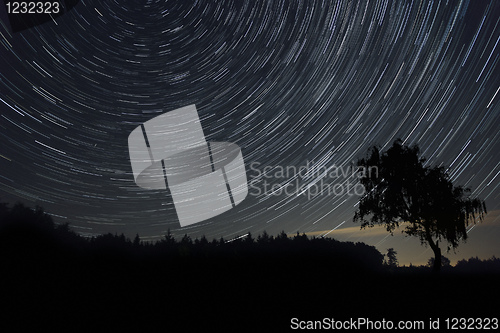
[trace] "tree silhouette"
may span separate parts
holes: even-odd
[[[249,231],[247,235],[245,238],[245,240],[246,244],[250,245],[254,243],[254,238],[253,240],[252,235]]]
[[[480,222],[486,213],[485,203],[479,199],[469,197],[470,189],[453,185],[448,175],[443,167],[432,167],[423,165],[426,159],[419,157],[419,148],[415,145],[411,147],[403,145],[398,138],[386,152],[381,153],[377,147],[371,147],[366,158],[358,160],[359,180],[366,190],[359,203],[359,207],[354,216],[354,222],[362,222],[361,228],[384,225],[391,234],[401,224],[407,225],[403,232],[410,236],[418,236],[422,244],[429,244],[435,255],[433,270],[437,272],[441,266],[441,251],[439,245],[439,241],[447,241],[452,248],[456,248],[461,240],[466,240],[467,236],[466,227],[471,223],[476,223],[476,216]],[[367,172],[367,170],[377,170],[377,172]]]
[[[264,230],[262,234],[261,235],[259,234],[257,238],[257,243],[260,244],[266,244],[272,241],[273,240],[273,236],[269,236],[269,234]]]
[[[136,234],[136,235],[133,241],[133,245],[136,247],[139,247],[141,244],[141,242],[139,234]]]
[[[172,247],[176,242],[174,237],[171,232],[169,228],[167,232],[167,234],[163,237],[165,238],[161,240],[161,244],[162,244],[168,247]]]
[[[393,249],[395,248],[389,248],[387,251],[387,255],[386,253],[387,259],[386,264],[390,267],[397,267],[398,265],[397,252]]]

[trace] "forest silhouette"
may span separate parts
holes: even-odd
[[[438,276],[431,274],[431,267],[398,267],[395,250],[389,251],[387,259],[374,247],[362,243],[340,242],[330,238],[311,238],[303,234],[289,236],[283,232],[275,236],[263,232],[255,237],[250,234],[233,240],[200,238],[194,240],[187,235],[177,239],[169,232],[158,242],[141,242],[138,234],[133,240],[121,235],[105,234],[86,239],[72,231],[68,224],[57,224],[39,207],[32,209],[21,204],[14,205],[0,204],[0,285],[5,311],[1,312],[0,328],[54,325],[65,328],[94,329],[96,324],[103,329],[111,329],[165,325],[168,331],[191,331],[195,328],[217,327],[221,330],[248,331],[265,326],[287,331],[291,317],[321,318],[326,317],[344,318],[357,317],[400,319],[425,319],[439,317],[467,315],[490,316],[498,312],[485,301],[500,296],[496,282],[500,274],[500,259],[483,260],[471,258],[445,270]]]

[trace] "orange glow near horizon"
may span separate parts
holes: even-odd
[[[369,228],[361,229],[359,224],[352,226],[331,230],[324,230],[304,233],[310,237],[329,237],[340,241],[363,242],[367,244],[375,246],[381,253],[385,254],[388,248],[393,248],[398,252],[399,265],[425,265],[428,259],[434,256],[431,248],[421,245],[417,237],[409,237],[402,233],[405,225],[403,222],[394,232],[392,237],[384,226],[376,226]],[[453,265],[460,260],[478,256],[481,259],[489,259],[494,256],[500,257],[500,245],[494,237],[493,229],[500,231],[500,210],[493,210],[487,214],[482,222],[469,225],[469,232],[467,241],[460,244],[455,253],[452,250],[447,253],[444,243],[441,247],[444,256],[448,257]],[[295,234],[289,234],[292,238]]]

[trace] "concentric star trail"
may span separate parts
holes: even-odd
[[[500,1],[216,1],[81,1],[73,10],[54,21],[12,35],[3,22],[0,31],[0,200],[41,205],[59,221],[68,221],[79,232],[90,235],[106,232],[144,235],[154,240],[170,229],[176,234],[230,238],[250,232],[329,232],[345,221],[344,227],[349,227],[358,197],[354,195],[277,195],[271,191],[251,195],[238,207],[209,220],[181,229],[172,201],[165,191],[147,191],[135,186],[128,156],[127,138],[132,129],[162,113],[195,103],[208,141],[229,141],[240,145],[253,187],[261,189],[266,179],[271,185],[298,182],[306,188],[321,183],[322,176],[278,178],[278,168],[307,166],[321,171],[335,166],[346,167],[365,154],[368,148],[376,143],[386,149],[398,137],[408,144],[418,144],[429,163],[446,165],[453,182],[473,188],[473,195],[486,200],[489,211],[499,210],[500,139]],[[332,184],[350,182],[345,177],[327,180]],[[480,226],[471,233],[481,235]],[[499,232],[497,227],[483,232]]]

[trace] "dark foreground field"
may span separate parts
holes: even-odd
[[[324,239],[309,239],[304,236],[288,238],[283,234],[276,237],[260,236],[255,239],[249,237],[232,242],[184,239],[176,241],[169,237],[157,244],[143,244],[127,240],[123,237],[107,235],[89,241],[73,234],[64,227],[40,228],[17,223],[4,226],[0,229],[0,286],[2,309],[0,317],[0,332],[31,329],[37,332],[45,328],[61,332],[91,331],[189,332],[221,331],[240,332],[279,332],[292,330],[292,317],[304,322],[332,318],[339,321],[362,317],[372,320],[422,320],[428,325],[429,319],[440,318],[442,328],[446,318],[486,318],[499,317],[498,300],[500,296],[499,275],[488,269],[468,274],[463,270],[449,269],[436,276],[424,268],[389,269],[382,264],[383,257],[375,248],[362,244],[345,243]]]

